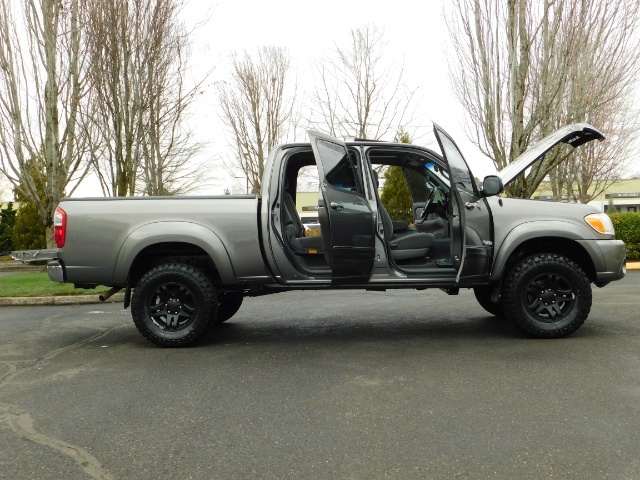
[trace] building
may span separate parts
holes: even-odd
[[[608,186],[606,190],[588,203],[603,212],[608,212],[610,204],[613,204],[618,212],[624,213],[631,212],[640,212],[640,179],[626,179],[616,181]],[[548,188],[548,184],[543,183],[536,193],[533,198],[539,200],[547,201],[554,200],[552,193]],[[561,201],[572,201],[564,196]]]

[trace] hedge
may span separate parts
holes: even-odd
[[[625,242],[627,251],[627,260],[640,260],[640,213],[632,212],[630,213],[612,213],[609,215],[615,228],[616,238],[623,240]]]

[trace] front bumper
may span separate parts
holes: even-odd
[[[61,283],[65,283],[65,276],[64,267],[59,261],[55,260],[47,263],[47,272],[50,279],[55,282]]]
[[[624,242],[620,240],[582,240],[578,241],[585,249],[589,254],[593,260],[596,273],[595,283],[607,283],[611,281],[622,279],[626,273],[626,250]]]

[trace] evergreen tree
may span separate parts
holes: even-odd
[[[0,209],[0,253],[9,252],[14,250],[14,246],[12,236],[17,212],[13,208],[13,202],[9,202],[5,208]]]
[[[39,216],[37,206],[32,202],[23,202],[18,209],[17,214],[13,228],[13,237],[14,249],[19,250],[39,249],[46,248],[46,229]]]
[[[413,223],[412,206],[412,200],[408,186],[401,167],[395,166],[390,166],[384,173],[385,182],[380,197],[382,203],[392,219]]]
[[[40,218],[38,207],[30,198],[23,194],[21,189],[17,188],[14,191],[14,196],[16,200],[20,205],[16,213],[12,236],[14,250],[42,249],[47,247],[46,236],[46,227]],[[43,173],[39,173],[34,170],[33,164],[31,168],[33,171],[32,175],[36,182],[37,189],[41,199],[45,198],[44,191],[46,183],[46,177]]]
[[[407,182],[401,167],[395,166],[390,166],[384,173],[385,182],[380,197],[382,203],[392,219],[413,223],[414,219],[412,209],[413,202]],[[409,135],[401,126],[395,138],[395,142],[406,143],[412,143]]]

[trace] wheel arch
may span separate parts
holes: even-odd
[[[119,252],[113,274],[114,283],[134,285],[145,272],[157,265],[170,262],[178,262],[192,264],[205,271],[215,285],[235,284],[235,276],[231,261],[225,246],[215,232],[201,225],[188,222],[158,222],[142,226],[131,233],[124,242]]]
[[[560,235],[554,235],[543,231],[538,235],[518,236],[517,241],[508,237],[504,240],[510,243],[499,251],[493,266],[491,277],[491,282],[501,282],[507,272],[516,262],[525,257],[537,253],[553,253],[565,256],[573,261],[582,268],[590,282],[596,281],[596,270],[593,259],[584,247],[579,243],[577,238],[570,238]]]

